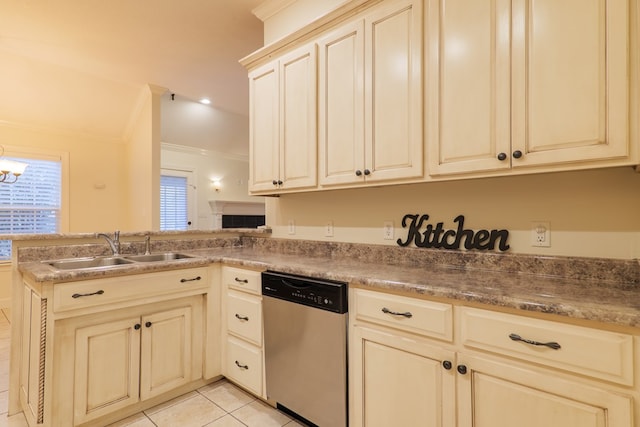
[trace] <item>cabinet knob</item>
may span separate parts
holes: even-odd
[[[465,375],[467,372],[467,367],[464,365],[458,365],[457,368],[457,370],[460,374]]]
[[[443,367],[447,370],[450,370],[452,367],[452,362],[447,360],[446,360],[442,362]]]
[[[506,160],[507,156],[506,153],[499,153],[497,157],[498,160],[502,161]]]
[[[359,177],[360,176],[362,176],[362,171],[360,170],[356,170],[355,173],[355,175]]]
[[[280,187],[283,183],[283,181],[282,180],[278,180],[277,183]]]
[[[152,326],[152,323],[149,321],[148,320],[145,324],[146,327],[148,328]]]
[[[371,174],[371,171],[369,169],[365,169],[364,171],[364,175],[366,175],[367,176]]]
[[[135,330],[139,330],[141,327],[141,325],[139,324],[135,324],[134,327]]]
[[[277,180],[273,180],[272,183],[274,186],[278,185],[278,181]]]
[[[521,158],[523,154],[520,150],[517,150],[513,152],[513,157],[517,159]]]

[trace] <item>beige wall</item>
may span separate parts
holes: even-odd
[[[128,172],[128,195],[130,212],[128,225],[121,227],[127,230],[159,230],[160,224],[159,198],[160,188],[160,121],[161,117],[160,104],[160,97],[167,90],[156,86],[149,85],[144,92],[138,117],[134,122],[130,140],[127,146]]]
[[[318,193],[293,194],[267,199],[267,224],[273,227],[273,237],[396,245],[396,238],[406,239],[407,234],[400,224],[403,216],[408,213],[429,214],[431,223],[444,222],[445,228],[454,228],[453,218],[460,214],[465,215],[465,227],[473,229],[509,229],[510,252],[515,253],[629,259],[640,258],[640,175],[630,167],[610,169],[430,183],[374,188],[329,191]],[[531,246],[531,221],[550,221],[551,248],[538,248]],[[394,221],[395,237],[393,241],[383,240],[383,223],[387,220]],[[334,221],[334,238],[324,237],[324,226],[327,221]],[[288,220],[294,220],[296,235],[288,234]]]

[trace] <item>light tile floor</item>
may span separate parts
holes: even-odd
[[[109,427],[275,427],[303,427],[303,425],[223,379],[142,412],[111,425]],[[8,418],[8,386],[10,331],[10,311],[4,308],[0,312],[0,427],[28,427],[22,413]]]

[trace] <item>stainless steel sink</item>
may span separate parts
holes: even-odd
[[[90,258],[77,258],[46,262],[47,264],[56,269],[61,270],[94,269],[99,268],[104,268],[133,263],[134,262],[120,257],[94,257]]]
[[[78,258],[49,261],[42,261],[46,264],[55,269],[60,271],[77,270],[87,270],[106,269],[120,266],[131,265],[138,263],[143,263],[167,261],[173,261],[183,259],[193,258],[193,256],[180,253],[169,252],[167,253],[162,253],[146,255],[128,255],[96,257]]]
[[[180,253],[163,253],[144,255],[139,255],[123,256],[127,260],[138,262],[150,262],[167,261],[183,259],[189,258],[193,258],[193,256]]]

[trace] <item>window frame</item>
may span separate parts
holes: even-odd
[[[194,182],[196,178],[196,172],[194,169],[190,169],[167,166],[160,169],[160,176],[170,176],[187,178],[187,219],[191,224],[187,226],[187,230],[198,229],[197,202],[196,186]],[[160,205],[160,217],[162,216],[161,207]]]

